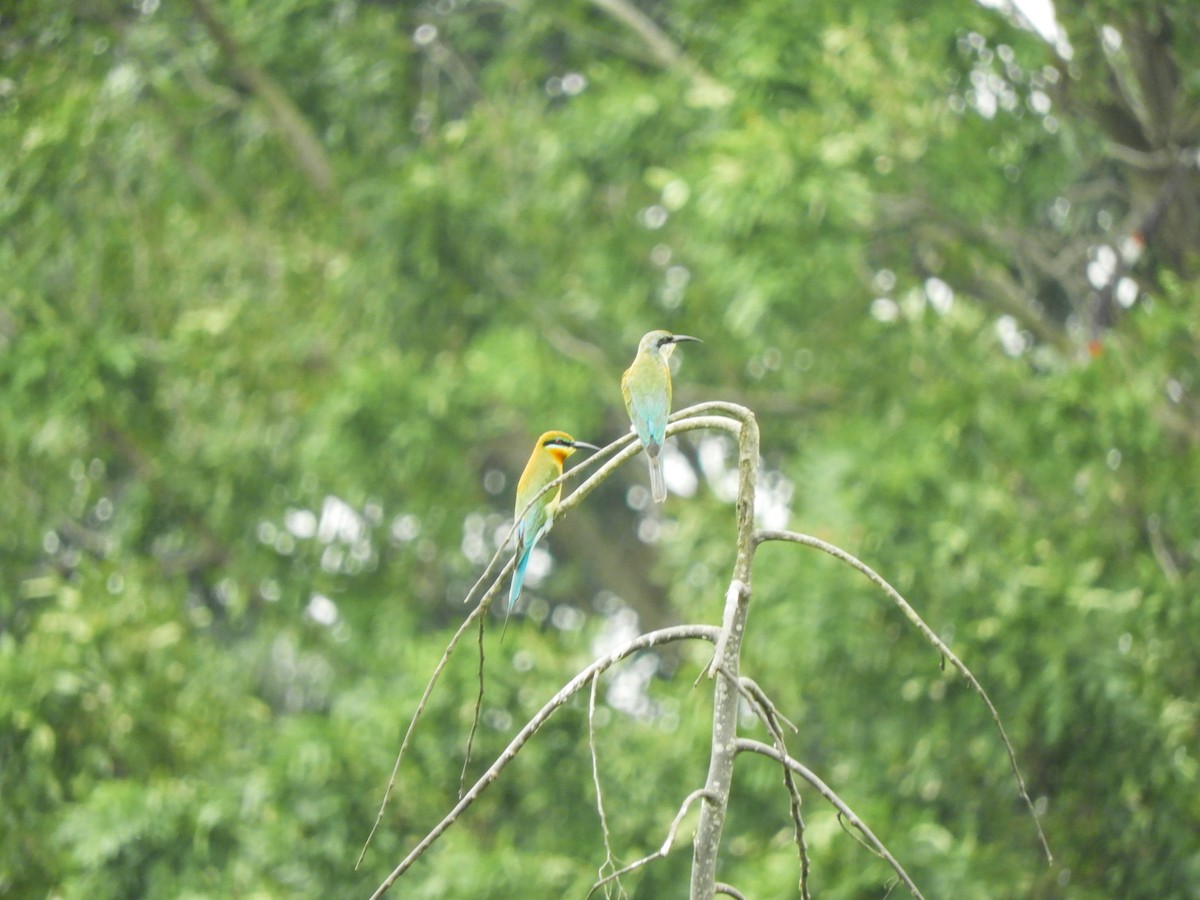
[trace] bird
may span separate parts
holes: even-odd
[[[564,461],[580,448],[599,450],[595,445],[574,439],[564,431],[547,431],[539,437],[518,483],[515,503],[516,535],[515,566],[510,587],[508,612],[509,616],[522,590],[526,569],[533,549],[538,541],[551,527],[562,491],[562,484],[538,496],[543,489],[562,474]]]
[[[672,386],[668,361],[676,343],[684,341],[703,342],[697,337],[673,334],[663,329],[647,332],[640,340],[637,353],[632,363],[622,376],[621,385],[625,405],[634,429],[648,456],[652,496],[657,503],[664,502],[667,494],[662,471],[661,452],[672,401]]]

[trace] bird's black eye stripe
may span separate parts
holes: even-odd
[[[559,438],[551,438],[544,443],[544,446],[560,446],[569,447],[574,446],[572,442]]]
[[[672,343],[674,340],[674,336],[669,335],[659,339],[658,344],[659,347]]]

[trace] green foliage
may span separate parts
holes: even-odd
[[[788,744],[868,821],[932,897],[1193,897],[1200,883],[1197,721],[1200,531],[1195,174],[1141,163],[1195,144],[1200,21],[1190,3],[1086,2],[1059,10],[1072,61],[992,9],[962,4],[638,4],[682,59],[669,67],[650,41],[594,4],[25,3],[0,12],[0,384],[0,895],[77,897],[365,896],[455,801],[478,683],[470,635],[435,690],[363,869],[354,869],[410,714],[511,511],[512,490],[534,435],[553,427],[602,444],[626,431],[617,382],[642,331],[665,326],[706,339],[681,351],[676,405],[728,397],[751,407],[763,429],[765,511],[855,552],[898,587],[978,675],[1002,713],[1060,862],[1045,868],[986,710],[870,585],[844,567],[795,547],[762,547],[744,665],[800,730]],[[498,646],[489,620],[486,697],[468,776],[476,777],[524,721],[621,628],[718,619],[734,548],[718,437],[679,439],[698,491],[645,510],[642,463],[623,468],[547,538],[554,565]],[[604,860],[582,696],[560,714],[402,883],[404,896],[583,896]],[[708,649],[695,646],[624,664],[601,683],[596,730],[599,776],[618,863],[652,852],[707,765],[710,697],[690,684]],[[798,875],[790,819],[776,766],[740,759],[719,872],[749,896],[781,896]],[[805,805],[814,892],[823,897],[878,897],[889,877],[810,792]],[[1087,263],[1146,227],[1147,253],[1119,269],[1139,285],[1137,302],[1106,315]],[[681,896],[693,811],[671,856],[623,879],[630,896]],[[1167,195],[1160,225],[1140,219]],[[1104,49],[1105,24],[1125,41]]]

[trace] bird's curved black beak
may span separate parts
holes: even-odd
[[[573,446],[577,449],[588,449],[594,451],[600,450],[601,448],[588,442],[577,440],[573,440]]]
[[[687,341],[703,343],[701,339],[693,336],[678,334],[672,336],[671,341],[673,343],[677,343],[683,341]]]

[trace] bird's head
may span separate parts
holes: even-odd
[[[538,446],[541,450],[557,460],[560,464],[564,461],[578,449],[599,450],[596,446],[586,442],[573,439],[568,433],[560,431],[550,431],[543,434],[538,440]]]
[[[665,330],[654,330],[644,335],[639,344],[639,353],[658,354],[665,360],[669,358],[676,343],[685,341],[702,342],[701,339],[687,335],[675,334]]]

